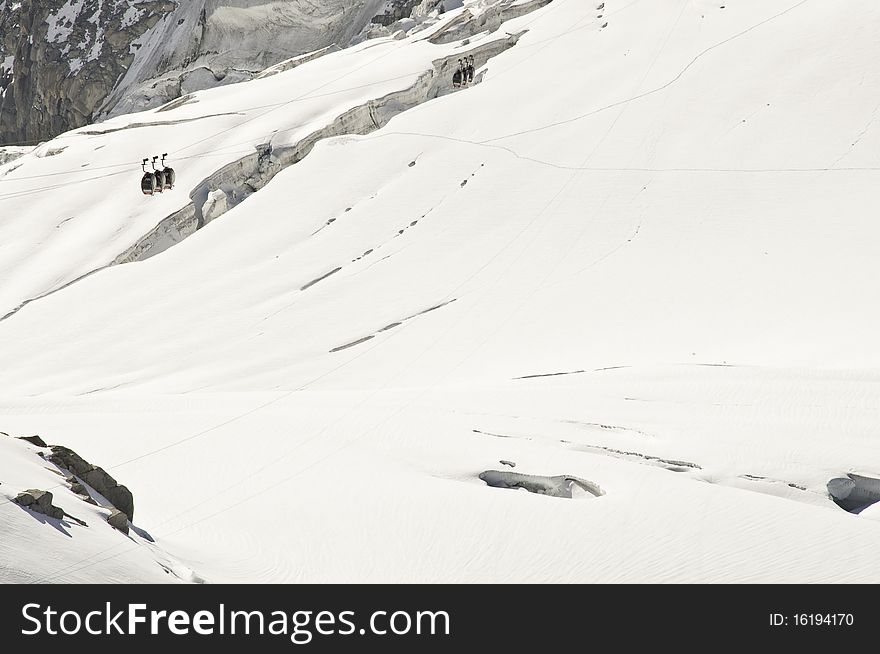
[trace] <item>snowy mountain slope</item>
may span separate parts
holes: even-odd
[[[0,193],[5,215],[14,216],[0,226],[3,240],[22,253],[4,257],[1,266],[4,282],[0,297],[0,315],[5,315],[26,301],[56,289],[113,261],[168,215],[191,203],[186,193],[197,194],[201,181],[225,165],[254,152],[254,145],[270,142],[277,152],[305,138],[351,108],[411,86],[425,73],[433,70],[433,60],[475,47],[484,39],[477,39],[467,48],[454,44],[437,48],[423,41],[404,44],[388,40],[366,43],[279,75],[233,87],[206,92],[174,109],[130,115],[74,131],[39,147],[29,156],[0,169]],[[141,158],[156,154],[157,139],[170,150],[181,190],[146,200],[138,192]],[[42,190],[62,183],[67,200],[59,207],[57,195]],[[124,178],[137,193],[133,196],[114,193]],[[507,36],[485,35],[485,42],[506,43]],[[88,184],[88,193],[76,193],[77,186]],[[413,56],[398,56],[405,46]],[[104,198],[96,203],[94,192]]]
[[[874,277],[878,83],[871,73],[880,10],[867,1],[840,8],[815,2],[607,2],[603,10],[576,0],[559,1],[506,24],[486,41],[528,29],[515,46],[489,59],[481,85],[410,108],[370,135],[331,138],[204,229],[147,261],[108,268],[31,303],[0,323],[0,429],[43,434],[104,462],[139,496],[139,520],[163,548],[209,581],[872,581],[880,578],[875,511],[855,517],[832,504],[825,483],[848,472],[880,475]],[[287,144],[363,102],[409,86],[437,60],[481,43],[432,44],[420,35],[359,45],[255,82],[197,94],[198,103],[113,120],[99,128],[198,119],[90,135],[74,131],[0,170],[0,193],[4,312],[108,262],[163,217],[185,205],[198,182],[277,130],[308,124],[272,140]],[[179,189],[154,199],[137,196],[137,169],[99,180],[75,171],[90,156],[106,165],[189,145],[193,160],[178,152]],[[531,475],[571,475],[599,484],[601,498],[565,499],[487,487],[477,475],[507,469]],[[58,563],[53,580],[80,581],[137,548],[117,545]],[[67,200],[41,190],[56,172]],[[293,88],[324,97],[285,104]],[[40,544],[38,534],[20,526],[19,541]]]
[[[182,579],[194,581],[191,571],[169,557],[150,541],[150,534],[134,529],[125,535],[106,524],[110,510],[102,506],[85,502],[67,487],[57,467],[37,456],[49,450],[0,434],[0,456],[3,462],[3,486],[23,489],[38,488],[52,493],[52,504],[65,512],[64,519],[54,519],[13,503],[4,496],[0,516],[3,537],[0,541],[0,575],[5,583],[34,581],[34,571],[49,571],[114,547],[131,548],[124,555],[100,564],[83,581],[98,579],[116,583],[152,582],[159,583]],[[25,541],[30,535],[34,540],[33,547]]]
[[[384,11],[403,12],[408,3],[398,0],[329,0],[319,3],[287,0],[35,0],[25,3],[0,0],[0,143],[32,143],[109,116],[156,107],[187,93],[249,79],[279,61],[333,44],[344,47],[368,25],[385,19]]]

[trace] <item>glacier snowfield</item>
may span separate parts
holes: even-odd
[[[477,1],[402,31],[288,66],[254,81],[198,92],[163,107],[74,130],[0,166],[0,432],[0,508],[0,582],[880,582],[880,505],[870,505],[880,471],[880,313],[878,288],[880,145],[879,6],[870,0],[830,3],[807,0],[631,0]],[[132,490],[137,510],[128,536],[107,525],[108,508],[77,497],[38,446],[11,437],[33,435],[72,448]],[[140,194],[141,159],[166,152],[177,173],[176,188],[151,198]],[[41,517],[11,501],[26,489],[52,489],[55,504],[80,522]],[[458,57],[477,56],[476,84],[454,91],[449,81]]]

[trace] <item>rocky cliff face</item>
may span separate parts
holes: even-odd
[[[8,97],[10,106],[12,105],[12,91],[10,87],[13,81],[14,71],[14,51],[20,31],[20,3],[14,7],[6,0],[0,0],[0,145],[4,144],[5,125],[3,120],[5,107]]]
[[[0,0],[0,144],[31,143],[51,138],[61,132],[118,114],[153,108],[195,90],[251,79],[264,69],[286,59],[334,44],[343,47],[364,33],[365,25],[389,23],[409,14],[420,4],[409,0],[269,0],[31,0],[27,2]]]
[[[136,56],[133,43],[176,7],[170,0],[32,0],[26,3],[0,0],[0,30],[6,82],[0,119],[1,142],[30,142],[48,138],[66,129],[88,123],[95,109],[123,75]]]

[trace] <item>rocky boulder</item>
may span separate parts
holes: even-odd
[[[129,523],[128,516],[123,512],[118,510],[114,510],[107,519],[108,524],[125,534],[128,534],[129,530]]]
[[[39,447],[44,448],[48,447],[44,440],[38,435],[34,435],[32,436],[18,437],[18,439],[28,442]]]
[[[75,452],[67,447],[59,446],[51,446],[52,453],[47,457],[49,461],[59,466],[68,470],[75,475],[82,476],[94,467],[86,461]]]
[[[69,448],[61,446],[51,446],[52,453],[46,458],[51,462],[74,475],[103,496],[117,509],[125,513],[129,520],[133,520],[134,512],[134,497],[128,488],[120,484],[102,468],[91,464]]]
[[[63,519],[65,515],[64,511],[60,507],[52,506],[53,497],[52,492],[35,489],[31,489],[19,494],[14,500],[14,502],[35,512],[56,519]]]

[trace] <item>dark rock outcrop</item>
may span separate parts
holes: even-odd
[[[52,492],[35,489],[31,489],[19,494],[14,500],[18,504],[29,509],[34,512],[56,519],[63,519],[65,515],[63,509],[52,505],[53,497]]]
[[[32,436],[18,437],[18,439],[28,442],[39,447],[46,448],[48,446],[42,438],[38,435],[34,435]]]
[[[138,39],[177,5],[170,0],[149,0],[135,4],[129,0],[102,2],[95,0],[35,0],[25,3],[0,0],[0,64],[4,65],[0,107],[0,144],[31,143],[48,139],[66,130],[88,124],[110,91],[123,76],[135,57]]]
[[[103,496],[117,509],[125,513],[129,520],[133,520],[134,514],[134,499],[130,490],[119,483],[103,469],[88,462],[71,449],[63,446],[51,446],[52,453],[46,458],[61,468],[70,472]],[[72,484],[71,489],[78,493]],[[83,486],[81,490],[86,490]]]
[[[107,521],[111,526],[125,534],[128,534],[129,530],[129,520],[127,515],[123,512],[119,510],[114,510],[107,519]]]

